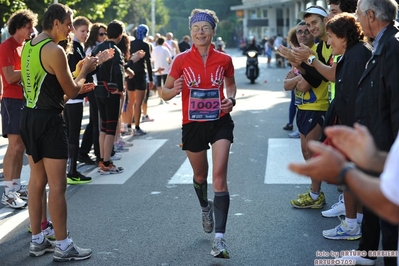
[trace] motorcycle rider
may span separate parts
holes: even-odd
[[[263,50],[262,49],[260,45],[258,44],[257,43],[255,36],[251,36],[247,39],[249,40],[247,45],[243,50],[243,55],[247,55],[247,52],[250,51],[255,51],[258,53],[254,56],[257,58],[259,53]],[[258,64],[255,65],[256,71],[256,73],[259,73],[259,69]],[[248,73],[248,63],[246,66],[246,73]]]

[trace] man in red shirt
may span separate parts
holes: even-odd
[[[16,12],[12,14],[7,23],[8,30],[11,36],[0,45],[0,69],[3,85],[3,89],[1,109],[2,119],[2,131],[3,137],[8,138],[8,146],[3,160],[4,184],[5,189],[1,199],[1,203],[12,208],[21,208],[25,206],[28,195],[26,186],[21,186],[20,177],[23,161],[23,155],[25,147],[21,138],[19,124],[20,124],[21,110],[23,103],[23,90],[20,83],[21,79],[21,54],[23,46],[26,40],[31,38],[31,34],[34,33],[34,27],[37,23],[37,15],[30,10],[25,9]]]

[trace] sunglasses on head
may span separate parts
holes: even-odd
[[[102,33],[104,32],[97,34],[100,36],[104,36],[105,35],[106,37],[107,33]]]

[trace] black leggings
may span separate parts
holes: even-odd
[[[67,128],[67,132],[69,144],[79,146],[79,142],[83,112],[83,104],[81,101],[80,103],[66,104],[65,103],[64,116]]]
[[[120,111],[120,98],[119,94],[111,94],[108,98],[104,98],[96,97],[98,108],[100,115],[101,122],[100,127],[100,132],[104,132],[108,135],[114,135],[115,137]]]

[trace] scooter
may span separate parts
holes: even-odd
[[[258,58],[258,52],[254,50],[250,50],[246,52],[247,59],[246,64],[246,74],[247,78],[251,81],[251,84],[254,84],[259,75]]]

